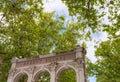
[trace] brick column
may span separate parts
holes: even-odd
[[[27,82],[34,82],[32,76],[32,74],[29,74]]]
[[[56,80],[55,76],[56,78],[55,74],[56,76],[55,71],[55,70],[52,70],[50,76],[50,82],[57,82],[54,80]]]
[[[85,58],[86,50],[78,45],[76,48],[76,58],[77,72],[77,82],[86,82],[85,77],[86,79],[85,72]]]
[[[9,73],[7,82],[13,82],[14,79],[13,79],[15,71],[17,59],[18,58],[14,57],[11,62],[12,62],[12,65],[10,70]]]
[[[77,82],[85,82],[84,70],[80,69],[82,70],[78,69],[77,70]]]

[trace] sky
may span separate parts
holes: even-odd
[[[62,3],[61,0],[44,0],[43,4],[44,2],[44,11],[46,12],[50,12],[55,11],[57,15],[61,15],[65,16],[66,19],[69,20],[72,18],[69,16],[68,8],[65,6],[66,5]],[[88,41],[86,42],[87,44],[87,54],[86,55],[94,64],[96,60],[97,60],[95,56],[93,55],[95,55],[94,51],[95,53],[95,47],[94,49],[95,41],[94,43],[95,39],[97,41],[103,41],[107,40],[107,33],[103,32],[97,32],[99,33],[92,34],[92,41]],[[89,77],[88,80],[89,78],[90,82],[96,82],[96,81],[95,77]],[[106,22],[108,21],[103,21]]]

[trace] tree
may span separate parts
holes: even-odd
[[[120,50],[120,45],[119,47],[120,42],[119,41],[120,39],[114,39],[116,40],[111,41],[113,40],[109,40],[101,43],[99,47],[97,48],[96,53],[97,60],[95,64],[91,64],[92,66],[91,68],[89,67],[91,70],[90,72],[91,74],[96,76],[97,80],[97,82],[107,82],[105,81],[114,82],[119,82],[120,80],[120,74],[119,69],[120,71],[120,67],[119,65],[120,61],[119,58],[120,60],[120,55],[119,55],[120,53],[119,48]]]
[[[78,24],[79,22],[82,26],[82,27],[84,30],[89,29],[90,34],[96,32],[107,32],[108,34],[108,38],[109,40],[104,42],[100,42],[102,43],[96,47],[96,53],[97,60],[95,64],[93,63],[89,60],[87,62],[87,70],[89,75],[96,76],[97,82],[119,82],[120,80],[120,75],[119,71],[120,69],[119,62],[120,64],[119,57],[120,59],[119,52],[119,47],[120,27],[120,11],[119,13],[120,7],[120,0],[73,0],[62,0],[68,7],[70,15],[75,16],[78,18]]]
[[[119,11],[120,7],[119,5],[120,1],[118,0],[96,0],[98,1],[94,0],[73,0],[75,1],[71,0],[62,0],[66,5],[68,7],[69,13],[72,16],[76,16],[78,21],[78,23],[82,25],[83,30],[89,29],[90,33],[98,32],[100,31],[104,32],[105,31],[109,33],[110,35],[112,35],[110,34],[115,35],[116,32],[119,31],[120,17],[120,13]]]
[[[14,57],[23,58],[27,57],[28,58],[46,54],[56,52],[61,52],[73,49],[75,46],[77,42],[77,38],[82,34],[79,34],[79,31],[77,23],[73,22],[65,22],[64,17],[61,16],[56,19],[55,18],[54,13],[49,13],[43,12],[43,10],[42,5],[43,5],[41,0],[24,0],[26,1],[20,0],[1,0],[0,3],[3,3],[1,4],[0,5],[0,17],[1,15],[0,22],[0,53],[3,63],[0,68],[1,68],[0,75],[2,82],[6,82],[9,70],[11,65],[10,60]]]
[[[69,12],[69,14],[72,16],[76,16],[78,21],[78,23],[83,27],[81,27],[84,32],[86,29],[89,29],[88,32],[92,33],[90,32],[95,32],[99,30],[100,30],[100,26],[101,20],[99,19],[101,15],[104,15],[102,14],[99,15],[99,11],[94,7],[96,6],[97,8],[97,4],[99,8],[102,3],[102,6],[105,2],[102,0],[103,1],[99,0],[98,1],[92,0],[73,0],[75,1],[71,0],[61,0],[67,5]]]
[[[59,77],[59,81],[62,82],[67,82],[65,81],[72,82],[76,82],[77,81],[76,76],[76,75],[75,71],[71,69],[67,69],[67,70],[62,71]]]

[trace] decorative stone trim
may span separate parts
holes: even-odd
[[[16,78],[17,79],[20,78],[21,75],[19,74],[27,74],[28,76],[28,81],[26,82],[36,82],[36,76],[40,73],[45,71],[49,73],[51,78],[50,81],[51,82],[58,82],[59,76],[61,72],[67,69],[71,69],[75,70],[76,74],[77,82],[86,82],[85,65],[85,58],[86,50],[83,48],[79,46],[78,46],[73,50],[69,51],[55,54],[49,54],[44,56],[40,56],[36,58],[27,59],[27,58],[22,59],[14,58],[12,59],[12,63],[11,70],[9,72],[8,81],[6,82],[17,82]]]

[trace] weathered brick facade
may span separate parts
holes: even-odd
[[[85,58],[86,50],[83,48],[79,46],[77,46],[76,49],[75,49],[71,51],[55,54],[50,54],[43,56],[37,57],[39,58],[25,59],[21,59],[13,58],[12,62],[12,66],[9,72],[8,81],[6,82],[17,82],[21,75],[23,74],[27,74],[28,76],[28,81],[26,82],[36,82],[36,78],[35,78],[38,74],[39,73],[43,71],[46,71],[50,73],[50,82],[59,82],[59,75],[63,70],[71,68],[69,69],[71,69],[75,70],[76,74],[77,82],[86,82],[85,64]]]

